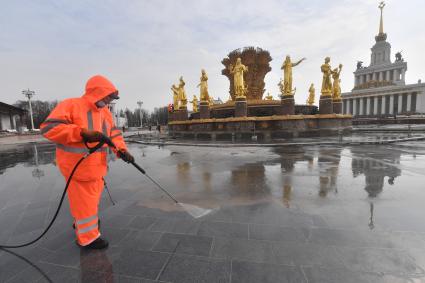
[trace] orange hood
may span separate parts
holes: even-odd
[[[116,87],[105,77],[100,75],[95,75],[88,80],[86,84],[85,91],[84,95],[82,97],[89,101],[94,107],[94,104],[98,101],[111,94],[117,91]]]

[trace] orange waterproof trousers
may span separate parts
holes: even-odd
[[[68,190],[68,197],[70,204],[71,213],[74,219],[75,229],[78,244],[82,246],[88,245],[101,236],[100,235],[98,224],[98,205],[104,187],[104,183],[103,179],[92,180],[88,181],[82,181],[73,179],[70,183]]]

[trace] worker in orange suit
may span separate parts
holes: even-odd
[[[41,126],[41,133],[48,139],[56,144],[56,162],[62,174],[67,181],[75,165],[88,151],[85,142],[91,147],[103,140],[105,136],[110,138],[116,146],[115,153],[126,162],[134,162],[134,158],[128,151],[121,132],[113,122],[112,114],[106,106],[115,99],[119,99],[118,91],[108,79],[100,75],[96,75],[87,81],[84,96],[77,98],[67,99],[58,104]],[[75,172],[68,188],[68,195],[71,213],[74,219],[74,226],[78,245],[88,249],[102,249],[108,247],[108,241],[100,237],[98,211],[98,206],[104,185],[103,177],[107,174],[107,157],[108,147],[105,145],[94,153],[90,155],[83,161]]]

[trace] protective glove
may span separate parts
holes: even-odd
[[[82,129],[80,134],[83,139],[84,142],[99,142],[105,140],[105,137],[103,133],[96,131],[84,129]]]
[[[124,161],[128,163],[132,163],[134,162],[134,158],[128,151],[124,150],[119,150],[117,153],[119,158],[120,158]]]

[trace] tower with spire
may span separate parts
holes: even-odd
[[[378,35],[375,36],[375,41],[376,41],[375,45],[371,48],[372,53],[371,56],[371,66],[375,65],[390,64],[391,62],[390,58],[391,52],[391,44],[386,41],[387,37],[387,33],[384,33],[383,24],[383,8],[385,7],[385,3],[382,1],[379,6],[380,12],[380,20],[379,31]]]
[[[375,38],[375,43],[371,49],[371,55],[369,67],[363,67],[361,61],[358,62],[356,71],[354,73],[355,79],[353,91],[364,89],[388,86],[393,85],[405,85],[405,73],[407,70],[407,63],[401,58],[401,54],[399,51],[396,55],[396,59],[393,63],[391,60],[391,44],[385,40],[387,40],[387,35],[384,31],[383,11],[386,4],[382,1],[379,5],[380,13],[379,31]]]

